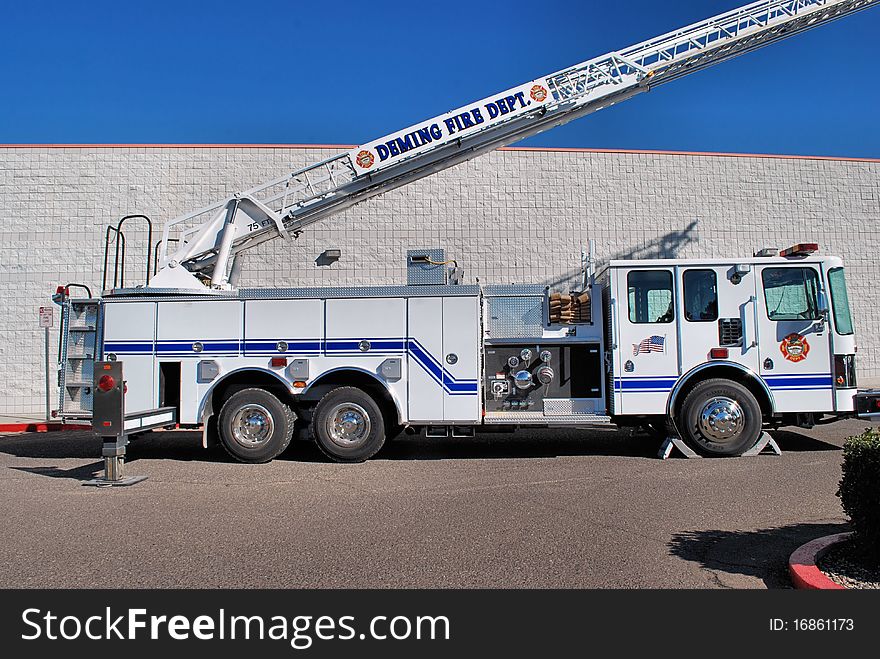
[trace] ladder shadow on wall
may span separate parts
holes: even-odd
[[[612,260],[678,258],[686,246],[699,241],[696,235],[699,219],[694,219],[684,229],[671,231],[652,239],[640,239],[638,244],[610,253],[603,253],[600,248],[597,255],[598,265],[602,267]],[[570,271],[562,276],[555,279],[542,281],[541,284],[552,288],[566,284],[578,283],[582,274],[580,268]],[[628,243],[628,238],[623,238],[621,242]]]

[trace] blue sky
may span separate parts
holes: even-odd
[[[359,144],[550,72],[743,4],[737,0],[611,1],[541,0],[417,2],[413,0],[254,1],[48,2],[33,0],[0,4],[0,143],[308,143]],[[880,157],[879,94],[875,61],[880,25],[880,8],[874,8],[693,75],[519,144],[534,146],[718,151]]]

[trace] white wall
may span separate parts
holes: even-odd
[[[381,196],[311,228],[292,244],[276,239],[248,253],[242,286],[269,286],[405,283],[404,250],[414,247],[443,247],[464,266],[468,281],[552,283],[577,276],[581,246],[590,238],[596,240],[599,257],[751,254],[755,248],[813,241],[846,260],[860,348],[858,362],[862,383],[880,383],[880,297],[877,283],[880,261],[880,161],[576,151],[503,150]],[[58,284],[76,280],[100,289],[104,228],[126,214],[143,213],[155,220],[156,240],[165,220],[343,150],[299,147],[0,147],[0,290],[6,311],[0,318],[0,376],[6,389],[0,400],[0,415],[40,415],[43,409],[42,331],[37,327],[37,312]],[[142,279],[144,235],[130,230],[128,255],[129,283]],[[343,259],[331,266],[318,267],[314,261],[325,248],[341,248]]]

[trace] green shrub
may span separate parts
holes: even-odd
[[[870,428],[861,434],[847,438],[843,452],[842,476],[837,494],[841,501],[843,509],[850,519],[856,534],[856,539],[864,550],[880,561],[880,431]]]

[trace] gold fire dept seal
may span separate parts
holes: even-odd
[[[780,350],[786,359],[793,362],[798,362],[804,360],[808,355],[810,348],[808,343],[805,337],[797,333],[791,333],[784,338],[780,344]]]
[[[374,155],[370,151],[366,150],[361,150],[356,157],[356,162],[361,168],[368,169],[373,166],[374,160]]]
[[[545,87],[536,84],[531,88],[530,92],[530,96],[534,101],[538,102],[542,102],[547,99],[548,93]]]

